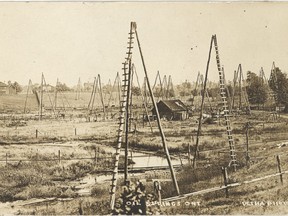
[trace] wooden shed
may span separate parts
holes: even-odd
[[[157,103],[158,110],[159,112],[160,118],[164,118],[168,120],[184,120],[188,118],[188,109],[186,105],[181,101],[177,99],[175,100],[162,100]],[[153,113],[151,114],[156,115],[155,109],[153,107],[152,112]]]

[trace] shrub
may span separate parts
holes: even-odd
[[[98,185],[94,186],[91,190],[91,195],[97,197],[101,197],[109,194],[109,188],[107,186],[101,185]]]

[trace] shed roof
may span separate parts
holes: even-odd
[[[8,85],[0,81],[0,87],[7,87]]]
[[[186,105],[180,100],[178,99],[174,99],[176,100],[162,100],[157,103],[161,103],[161,102],[165,105],[172,111],[187,111],[188,109]]]

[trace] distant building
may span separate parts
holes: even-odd
[[[93,88],[94,83],[91,83],[87,82],[89,83],[84,83],[83,86],[84,91],[91,91]]]
[[[0,82],[0,94],[7,94],[8,85],[2,82]]]
[[[47,92],[51,92],[55,91],[55,87],[49,84],[45,84],[47,85],[43,85],[43,91]]]
[[[16,88],[12,85],[9,85],[2,82],[0,82],[0,94],[14,94],[18,93],[16,92]]]
[[[175,100],[162,100],[157,103],[157,107],[159,112],[160,118],[164,118],[168,120],[184,120],[188,118],[188,111],[189,111],[186,105],[181,101],[177,99]],[[156,116],[156,112],[154,107],[152,110],[152,114]]]
[[[54,92],[55,91],[55,87],[49,84],[44,85],[46,84],[44,84],[43,87],[43,92]],[[40,92],[41,90],[41,85],[38,86],[38,84],[37,87],[35,87],[36,90]],[[34,86],[37,86],[35,85],[31,88],[34,88]]]

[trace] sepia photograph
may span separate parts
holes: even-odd
[[[0,211],[0,215],[288,215],[288,205],[288,115],[288,2],[92,2],[0,2]]]

